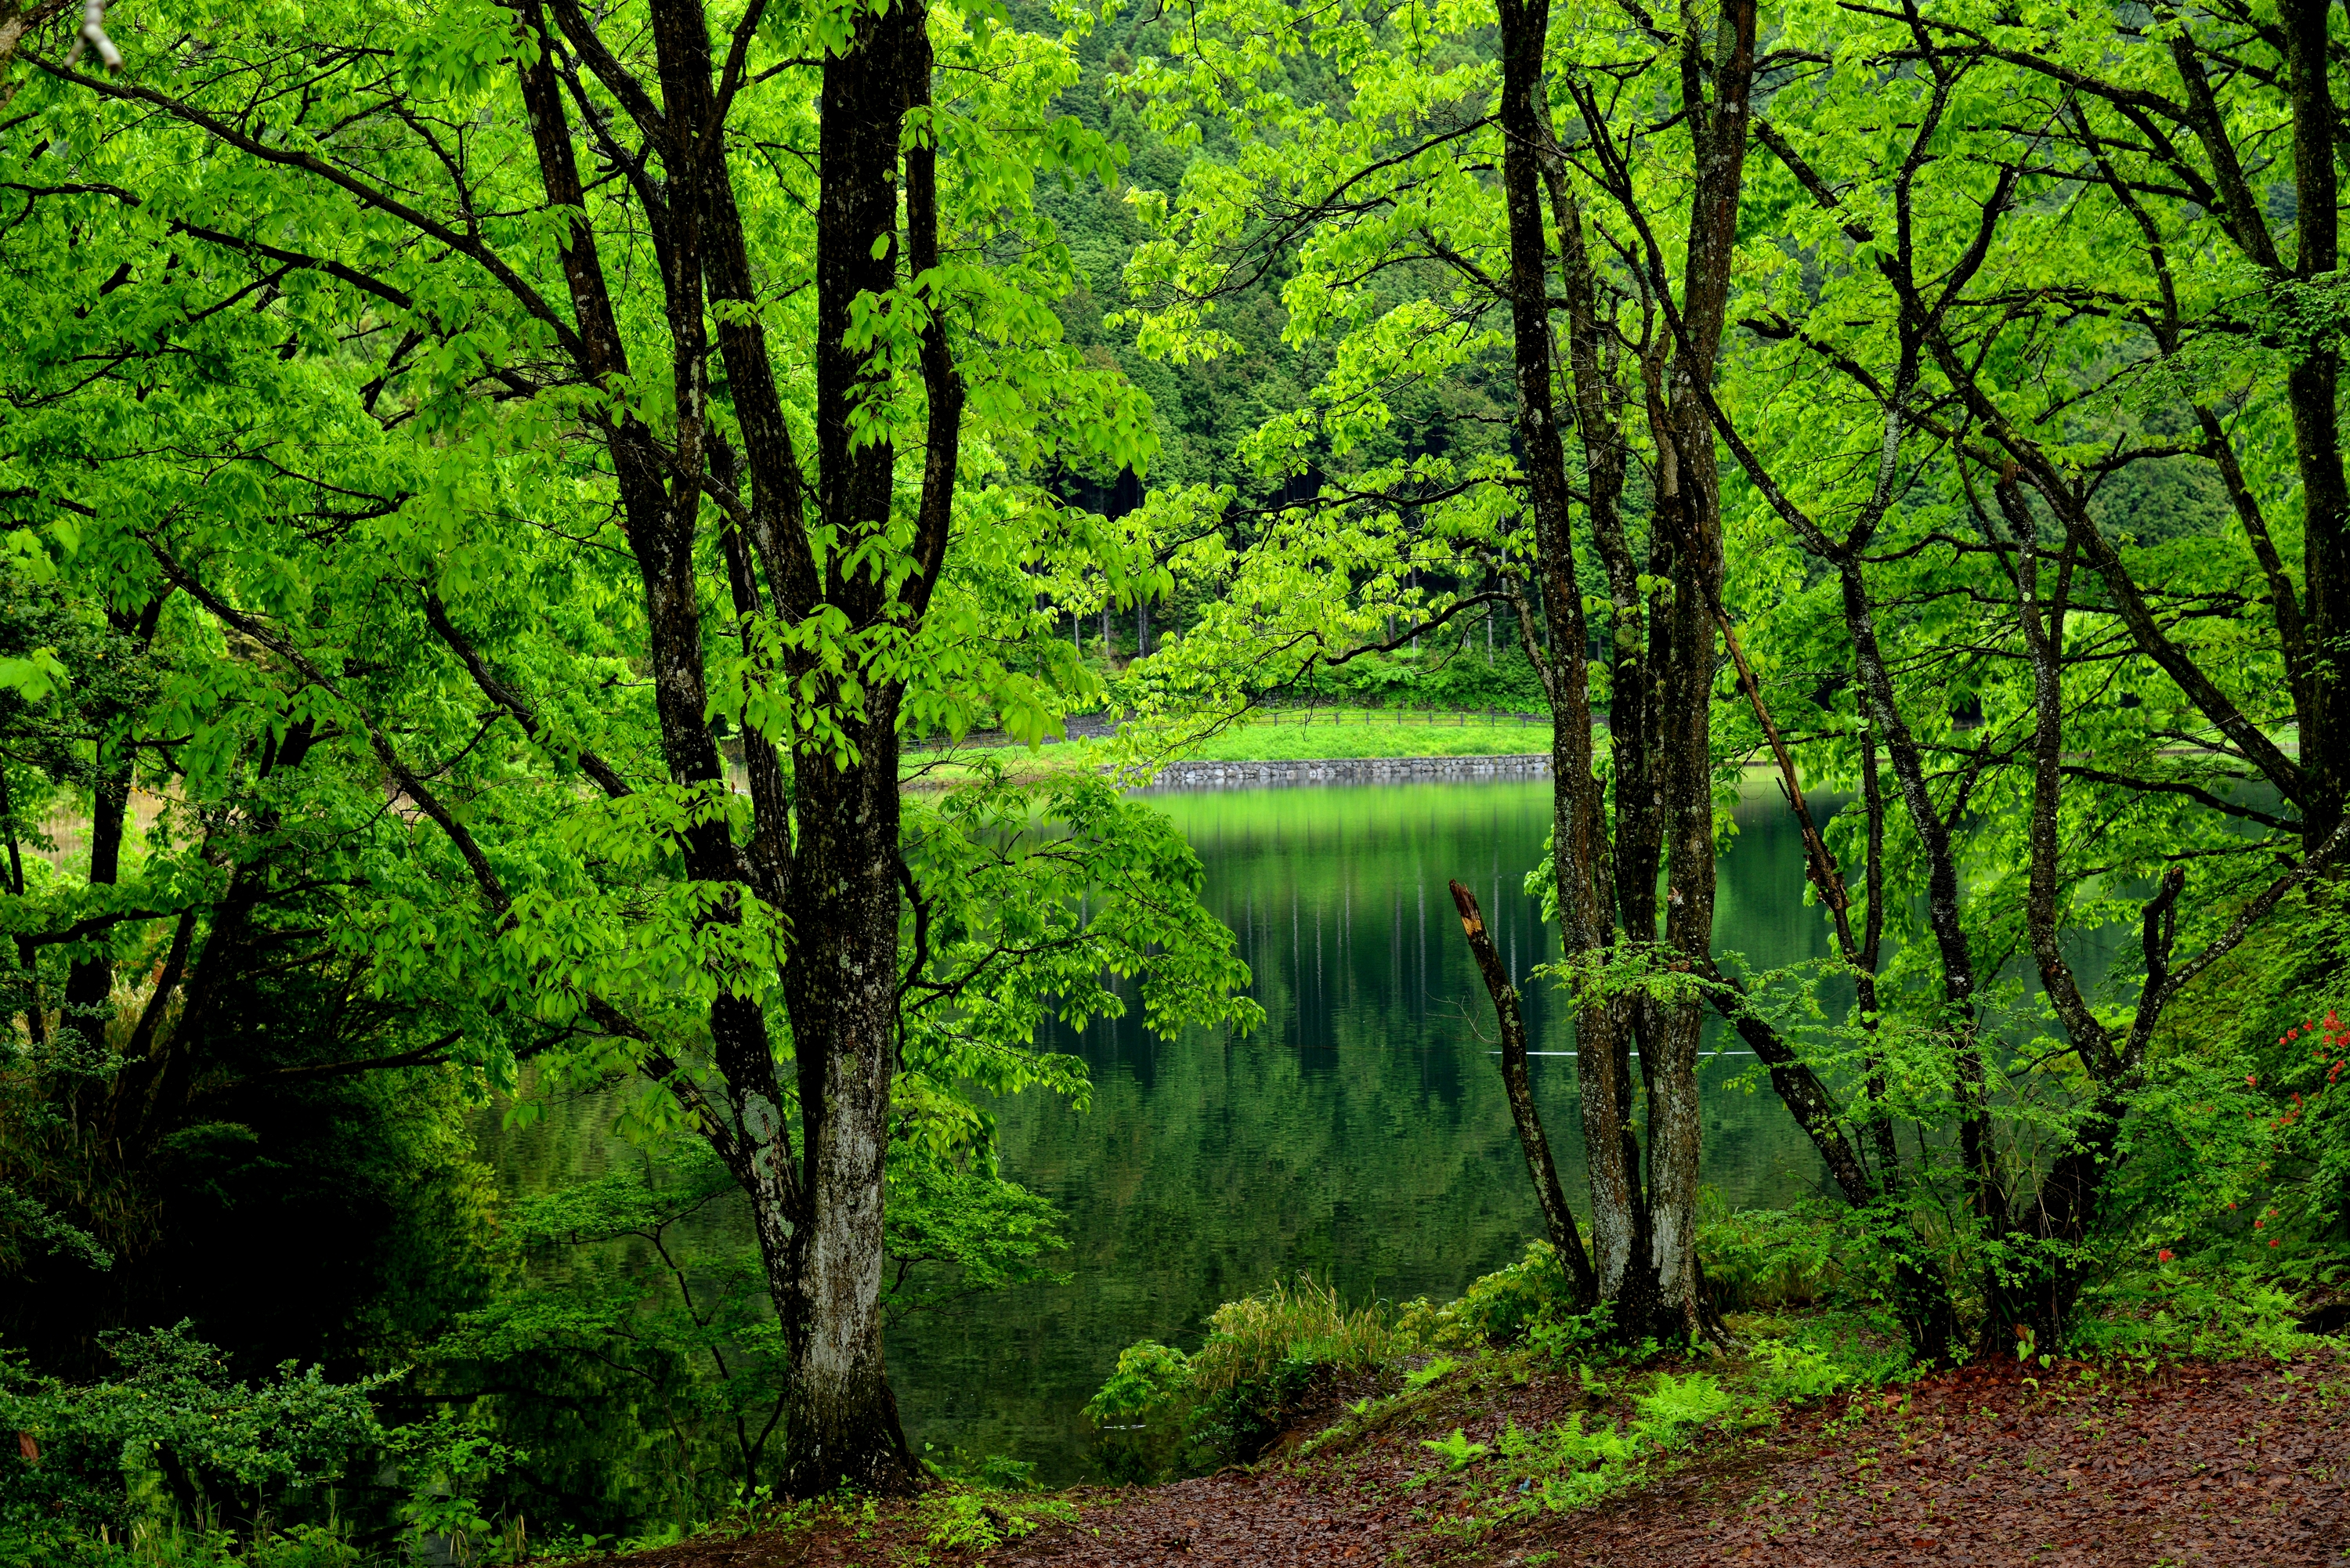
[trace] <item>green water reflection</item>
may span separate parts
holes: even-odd
[[[1076,1480],[1091,1470],[1091,1435],[1078,1410],[1126,1345],[1145,1336],[1191,1346],[1216,1304],[1307,1268],[1355,1298],[1450,1297],[1471,1278],[1513,1259],[1540,1229],[1492,1055],[1489,1006],[1462,942],[1445,883],[1458,877],[1479,893],[1502,952],[1520,975],[1557,953],[1521,884],[1540,856],[1551,804],[1545,783],[1263,789],[1159,796],[1204,861],[1207,901],[1239,936],[1267,1024],[1247,1039],[1204,1031],[1158,1042],[1129,1019],[1046,1041],[1086,1058],[1095,1087],[1088,1112],[1036,1097],[998,1103],[1003,1169],[1066,1211],[1070,1284],[1008,1293],[891,1331],[888,1355],[909,1433],[916,1442],[1035,1460],[1046,1480]],[[1801,848],[1776,800],[1756,796],[1722,865],[1716,940],[1760,968],[1797,962],[1827,950],[1817,912],[1804,907]],[[1732,1206],[1773,1205],[1818,1188],[1818,1161],[1766,1085],[1748,1093],[1752,1059],[1724,1054],[1708,1061],[1706,1180]],[[546,1191],[635,1158],[609,1131],[622,1089],[559,1097],[536,1127],[511,1132],[484,1118],[483,1148],[509,1191]],[[1534,1082],[1571,1192],[1580,1186],[1579,1116],[1571,1060],[1537,1057]],[[1536,981],[1526,991],[1536,1050],[1572,1050],[1565,1012]],[[700,1244],[748,1243],[747,1219],[733,1206],[697,1217]]]
[[[998,1105],[1005,1171],[1065,1210],[1072,1284],[1013,1293],[951,1319],[911,1323],[890,1337],[892,1378],[917,1440],[1032,1459],[1056,1480],[1085,1473],[1090,1444],[1079,1410],[1122,1346],[1142,1337],[1194,1345],[1209,1311],[1282,1273],[1309,1268],[1351,1297],[1444,1296],[1514,1256],[1540,1228],[1492,1056],[1490,1013],[1445,888],[1456,877],[1478,893],[1503,955],[1520,975],[1557,953],[1522,881],[1539,858],[1551,805],[1545,783],[1258,789],[1159,797],[1203,859],[1208,904],[1238,934],[1268,1022],[1247,1039],[1207,1032],[1156,1042],[1129,1019],[1050,1042],[1087,1060],[1096,1089],[1087,1113],[1035,1099]],[[1792,963],[1826,951],[1817,912],[1804,908],[1801,847],[1776,804],[1756,800],[1722,866],[1717,941],[1761,967]],[[1736,1088],[1752,1059],[1725,1055],[1708,1063],[1706,1179],[1733,1207],[1774,1204],[1814,1189],[1818,1161],[1773,1096]],[[1579,1185],[1581,1154],[1573,1062],[1551,1055],[1534,1061],[1534,1085],[1571,1190]],[[1528,987],[1529,1023],[1538,1052],[1573,1049],[1566,1013],[1538,981]]]

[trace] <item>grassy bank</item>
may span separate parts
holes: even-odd
[[[1697,1362],[1554,1354],[1521,1342],[1359,1366],[1366,1334],[1346,1322],[1300,1321],[1304,1339],[1257,1376],[1287,1382],[1326,1345],[1347,1371],[1254,1461],[1177,1484],[1034,1490],[1018,1476],[951,1478],[917,1501],[845,1501],[785,1510],[747,1539],[706,1538],[628,1560],[629,1568],[733,1568],[746,1562],[910,1568],[990,1560],[1089,1568],[1177,1568],[1191,1563],[1382,1563],[1408,1567],[1708,1568],[1729,1560],[1804,1563],[2262,1564],[2341,1561],[2337,1515],[2350,1421],[2350,1359],[2323,1344],[2292,1355],[2126,1366],[2000,1358],[1925,1376],[1899,1367],[1899,1353],[1846,1314],[1733,1315],[1734,1349]],[[1233,1323],[1239,1345],[1210,1358],[1218,1381],[1250,1358],[1255,1324]]]
[[[1384,1563],[1404,1568],[1714,1567],[1726,1561],[1842,1563],[2314,1564],[2342,1562],[2341,1508],[2350,1472],[2350,1345],[2300,1330],[2303,1303],[2230,1264],[2147,1272],[2160,1303],[2110,1314],[2067,1355],[1991,1354],[1955,1368],[1918,1368],[1884,1310],[1781,1216],[1728,1216],[1710,1237],[1728,1336],[1706,1350],[1624,1346],[1571,1304],[1546,1243],[1447,1303],[1349,1303],[1306,1278],[1218,1308],[1198,1349],[1131,1345],[1092,1405],[1107,1469],[1127,1484],[1046,1490],[1014,1459],[932,1455],[935,1484],[915,1499],[834,1496],[785,1506],[760,1501],[668,1542],[532,1541],[518,1520],[496,1527],[463,1506],[432,1515],[457,1560],[492,1568],[588,1561],[641,1568],[934,1568],[987,1561],[1086,1568],[1177,1568],[1198,1563]],[[364,1551],[333,1522],[244,1544],[225,1532],[170,1532],[39,1561],[90,1568],[392,1568],[409,1554]]]
[[[1549,722],[1489,721],[1482,713],[1364,710],[1326,710],[1316,713],[1268,715],[1226,730],[1184,753],[1187,757],[1215,762],[1297,761],[1349,758],[1506,755],[1548,753],[1552,742]]]
[[[1308,713],[1282,712],[1259,716],[1227,728],[1176,753],[1180,759],[1217,762],[1276,762],[1347,759],[1546,754],[1552,741],[1548,720],[1490,719],[1482,712],[1393,710],[1323,710]],[[1006,746],[910,755],[901,771],[909,788],[942,788],[969,780],[976,772],[971,761],[985,754],[1016,781],[1034,781],[1065,769],[1099,765],[1107,749],[1099,741],[1076,741],[1038,748]]]

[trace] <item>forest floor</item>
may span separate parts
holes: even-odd
[[[2325,1354],[2288,1363],[2186,1363],[2147,1373],[1988,1362],[1904,1385],[1719,1422],[1678,1452],[1653,1457],[1595,1504],[1549,1512],[1504,1457],[1528,1434],[1609,1415],[1609,1396],[1572,1376],[1465,1374],[1365,1418],[1341,1417],[1316,1442],[1297,1439],[1256,1466],[1152,1487],[1083,1488],[1049,1496],[961,1493],[965,1516],[1042,1525],[981,1555],[933,1544],[948,1499],[818,1511],[781,1530],[668,1548],[626,1559],[626,1568],[894,1568],[982,1562],[1005,1568],[1203,1568],[1210,1564],[1490,1564],[1513,1568],[1706,1568],[1719,1564],[1886,1568],[1912,1564],[2252,1565],[2350,1564],[2350,1355]],[[1042,1521],[1058,1504],[1073,1521]]]

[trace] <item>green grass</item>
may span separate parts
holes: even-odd
[[[1230,727],[1169,759],[1243,762],[1440,756],[1546,754],[1552,741],[1549,722],[1487,722],[1482,713],[1356,710],[1317,711],[1309,722],[1302,713],[1268,714]],[[1014,780],[1038,780],[1060,769],[1094,765],[1106,751],[1101,742],[1078,742],[1039,748],[1005,747],[992,753]],[[903,770],[912,788],[944,788],[971,781],[978,771],[966,763],[910,753]]]
[[[1375,1304],[1349,1309],[1328,1285],[1302,1273],[1295,1282],[1275,1282],[1263,1293],[1219,1306],[1211,1315],[1203,1348],[1188,1359],[1191,1386],[1208,1394],[1238,1393],[1274,1376],[1284,1363],[1366,1371],[1384,1366],[1409,1348],[1386,1311]]]
[[[1354,710],[1319,712],[1308,723],[1302,715],[1281,714],[1229,728],[1184,753],[1202,761],[1245,762],[1434,756],[1471,756],[1547,753],[1552,732],[1548,722],[1487,722],[1481,714]]]

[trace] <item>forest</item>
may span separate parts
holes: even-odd
[[[1005,1562],[1717,1563],[1751,1550],[1804,1562],[2338,1563],[2350,1546],[2350,531],[2339,182],[2350,155],[2350,14],[2304,0],[365,0],[342,7],[0,0],[0,1563],[139,1568]],[[1295,786],[1187,794],[1202,759]]]

